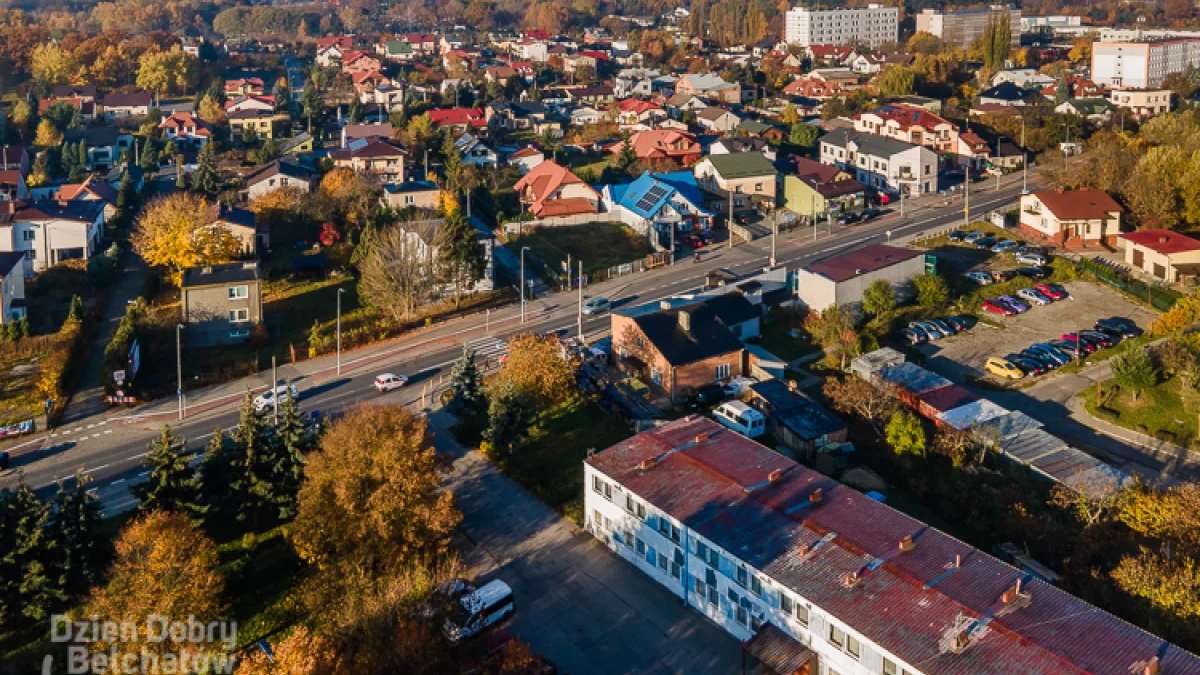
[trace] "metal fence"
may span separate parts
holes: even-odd
[[[1141,301],[1146,302],[1156,309],[1165,312],[1173,307],[1182,294],[1172,289],[1160,286],[1135,278],[1119,270],[1092,259],[1080,257],[1073,261],[1077,270],[1086,272],[1098,280]]]

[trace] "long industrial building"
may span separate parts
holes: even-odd
[[[833,9],[823,10],[795,7],[787,12],[785,19],[785,40],[789,43],[803,46],[818,45],[862,45],[873,48],[885,44],[898,42],[899,36],[899,9],[871,2],[866,8],[854,9]]]
[[[585,527],[607,547],[742,642],[745,650],[774,673],[797,675],[1200,675],[1200,658],[954,538],[701,416],[690,416],[635,436],[585,459]]]

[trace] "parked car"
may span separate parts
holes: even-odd
[[[1036,266],[1043,266],[1048,264],[1048,258],[1044,254],[1031,251],[1026,251],[1016,255],[1016,261],[1021,264]]]
[[[1049,343],[1035,343],[1028,348],[1029,350],[1043,355],[1052,360],[1058,365],[1064,365],[1070,361],[1070,357],[1064,354],[1056,347]]]
[[[1016,292],[1017,296],[1035,305],[1045,305],[1049,304],[1053,301],[1033,288],[1023,288]]]
[[[924,335],[927,340],[933,341],[941,339],[944,335],[935,327],[930,325],[925,322],[915,321],[909,324],[908,328],[911,330],[918,331]]]
[[[900,333],[910,344],[914,345],[923,343],[928,341],[927,335],[922,331],[918,331],[911,328],[905,328]]]
[[[1017,314],[1017,312],[1006,304],[993,299],[985,299],[982,304],[982,309],[986,311],[1007,316],[1013,316]]]
[[[1018,314],[1023,313],[1029,310],[1030,306],[1013,296],[1001,296],[997,299],[1011,305],[1015,311],[1016,310]]]
[[[997,242],[991,249],[993,252],[1003,254],[1011,251],[1020,246],[1019,242],[1012,240],[1004,239]]]
[[[1049,271],[1043,267],[1025,267],[1017,270],[1017,274],[1033,279],[1042,279],[1049,275]]]
[[[993,284],[993,279],[991,275],[985,272],[979,271],[965,273],[964,277],[970,280],[981,286]]]
[[[1100,344],[1085,337],[1081,337],[1072,332],[1061,335],[1061,339],[1067,342],[1077,346],[1078,350],[1087,354],[1091,354],[1100,348]]]
[[[582,313],[586,315],[592,315],[599,314],[609,309],[611,304],[609,299],[602,296],[598,296],[592,298],[585,302],[582,308]]]
[[[382,393],[408,385],[409,380],[406,376],[398,375],[391,373],[386,373],[376,376],[374,383],[375,389]]]
[[[704,240],[699,236],[695,234],[689,234],[683,238],[683,243],[692,248],[702,248],[705,244]]]
[[[1096,321],[1094,328],[1097,330],[1126,338],[1136,337],[1143,334],[1143,330],[1130,320],[1122,317],[1111,317]]]
[[[977,320],[974,316],[959,316],[951,316],[946,319],[956,330],[958,332],[962,332],[967,331],[974,327]]]
[[[1059,300],[1066,299],[1070,297],[1069,293],[1061,286],[1057,284],[1039,284],[1032,287],[1044,295],[1054,300]]]
[[[454,644],[465,638],[479,634],[486,628],[508,618],[514,611],[513,590],[502,580],[494,580],[477,589],[464,594],[453,603],[453,607],[443,626],[443,631],[448,641]]]
[[[963,236],[962,241],[967,244],[975,244],[977,241],[985,236],[983,232],[975,231],[969,231]]]
[[[918,323],[930,334],[936,334],[940,337],[948,337],[954,334],[949,328],[938,324],[931,320],[925,320]]]
[[[276,405],[275,397],[278,396],[278,404],[288,400],[289,396],[296,400],[300,398],[295,385],[278,385],[274,391],[267,391],[253,399],[253,403],[256,412],[263,413],[272,408]]]
[[[1021,369],[1024,375],[1039,375],[1047,372],[1048,367],[1038,359],[1026,356],[1022,354],[1010,354],[1005,357],[1005,360]]]
[[[947,336],[954,336],[959,331],[950,323],[943,319],[932,319],[928,321],[935,326]]]
[[[860,218],[859,214],[854,212],[846,212],[839,216],[835,221],[840,225],[849,225],[858,222]]]
[[[723,387],[719,384],[715,383],[709,383],[698,386],[690,399],[693,407],[712,405],[719,403],[725,399],[725,395]]]
[[[1075,343],[1060,339],[1058,340],[1053,340],[1048,343],[1070,359],[1075,361],[1078,357],[1086,355],[1091,352],[1080,350],[1082,353],[1078,352]]]
[[[1004,378],[1015,379],[1020,379],[1025,376],[1025,372],[1015,364],[1005,359],[997,357],[990,357],[985,364],[986,370],[991,373]]]
[[[882,215],[882,210],[875,208],[866,208],[861,214],[861,218],[863,222],[873,219]]]
[[[1114,336],[1101,331],[1089,330],[1082,330],[1078,333],[1084,338],[1099,343],[1102,347],[1106,348],[1114,346],[1121,340],[1120,336]]]
[[[975,247],[981,249],[989,249],[996,243],[996,239],[992,235],[987,235],[973,242]]]
[[[949,240],[953,242],[961,242],[968,233],[967,231],[959,230],[955,230],[949,234]]]

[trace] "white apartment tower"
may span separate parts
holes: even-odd
[[[931,33],[946,43],[965,49],[969,48],[983,36],[988,23],[993,16],[1009,20],[1011,46],[1019,46],[1022,21],[1020,9],[1015,9],[1002,5],[993,5],[985,9],[976,9],[945,11],[927,8],[915,16],[915,26],[917,31]]]
[[[1183,72],[1189,67],[1200,67],[1200,38],[1129,42],[1111,42],[1097,41],[1092,46],[1091,77],[1094,82],[1103,86],[1133,89],[1142,89],[1159,87],[1167,75]]]
[[[840,45],[847,44],[862,45],[874,48],[884,44],[897,42],[899,38],[898,26],[899,8],[873,3],[862,9],[842,9],[816,10],[803,7],[795,7],[786,14],[785,38],[788,43],[806,46],[817,44]]]

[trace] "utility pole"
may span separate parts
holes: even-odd
[[[771,244],[771,252],[770,265],[772,268],[775,266],[777,258],[777,246],[778,224],[778,219],[776,216],[773,220],[773,226]]]
[[[1025,144],[1025,121],[1024,116],[1022,113],[1021,124],[1022,122],[1021,133],[1022,165],[1023,177],[1022,194],[1028,194],[1028,189],[1027,177],[1028,175],[1028,167],[1027,152]]]
[[[813,229],[813,241],[816,241],[817,237],[817,227],[818,225],[817,214],[815,206],[815,194],[810,196],[810,201],[811,209],[810,207]]]
[[[904,186],[901,186],[900,191],[900,215],[902,220],[906,219],[905,218],[904,207],[904,200],[906,189],[905,191]]]
[[[520,253],[520,300],[521,324],[525,323],[526,317],[525,278],[524,269],[525,271],[524,260],[525,251],[530,248],[527,246],[522,246]]]
[[[278,388],[277,365],[275,356],[273,354],[272,359],[272,375],[273,379],[272,384],[273,421],[273,422],[277,427],[278,421],[278,402],[280,395]]]
[[[964,226],[969,225],[969,194],[970,172],[970,166],[968,164],[965,170],[964,179]]]
[[[568,252],[567,257],[567,263],[565,272],[567,279],[567,290],[571,290],[573,287],[573,282],[571,278],[572,268],[572,259],[570,254]]]
[[[727,190],[729,198],[729,220],[728,224],[729,236],[729,248],[732,249],[734,245],[733,238],[733,232],[732,227],[734,223],[734,193],[732,187]]]
[[[185,405],[184,392],[182,386],[181,349],[181,330],[185,327],[183,323],[178,323],[176,332],[177,336],[177,387],[178,409],[178,418],[181,422],[185,416]]]
[[[584,338],[583,325],[583,270],[581,259],[578,263],[578,300],[577,329],[578,337],[582,346]]]
[[[342,346],[341,337],[341,300],[345,289],[339,287],[336,297],[337,304],[336,317],[336,371],[337,375],[341,376],[341,350]]]
[[[670,256],[669,265],[673,267],[675,263],[676,251],[675,241],[676,231],[675,224],[669,224],[670,232]]]

